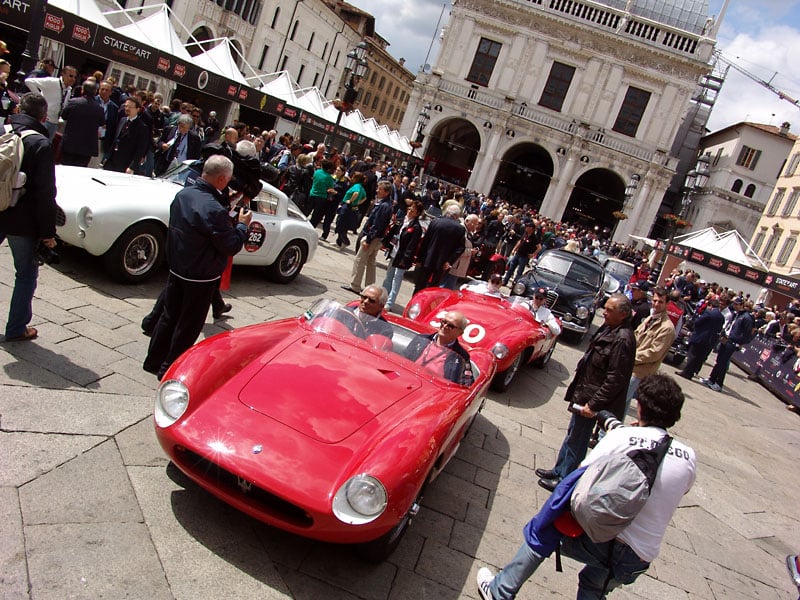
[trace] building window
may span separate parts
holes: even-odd
[[[649,92],[630,86],[627,91],[626,95],[619,112],[615,123],[612,129],[618,132],[631,137],[635,136],[651,95]]]
[[[767,216],[775,216],[777,210],[781,203],[783,199],[785,192],[785,188],[777,188],[768,207],[766,212]]]
[[[483,86],[488,86],[490,79],[502,46],[501,44],[485,38],[481,38],[470,69],[466,79],[471,82]]]
[[[800,152],[793,154],[790,160],[785,172],[785,176],[789,177],[794,175],[800,162]]]
[[[789,237],[785,240],[783,245],[779,253],[778,257],[776,261],[778,265],[785,265],[788,261],[793,250],[796,244],[798,232],[790,232]]]
[[[383,100],[381,104],[380,111],[379,111],[381,115],[383,115],[385,111],[386,107],[386,100]]]
[[[299,24],[299,20],[296,20],[292,28],[290,36],[290,40],[294,42],[295,37]]]
[[[281,65],[279,71],[285,71],[286,69],[286,64],[288,59],[288,55],[284,55],[282,61],[281,60]]]
[[[320,74],[318,73],[316,73],[313,80],[312,85],[312,87],[316,87],[317,85]]]
[[[765,239],[767,230],[766,228],[762,227],[753,239],[752,248],[755,253],[758,254]]]
[[[575,67],[563,64],[558,62],[554,62],[548,78],[539,101],[539,105],[560,112],[575,72]]]
[[[770,261],[775,250],[777,246],[779,240],[782,234],[782,229],[775,227],[772,231],[766,245],[763,257],[764,261]]]
[[[296,80],[299,86],[301,84],[301,80],[304,72],[305,65],[300,65],[299,72],[298,70],[297,80]]]
[[[271,25],[271,28],[275,29],[280,12],[280,7],[277,7],[274,14]]]
[[[371,92],[367,91],[369,92],[366,92],[363,103],[366,105],[368,105],[370,101],[372,96]]]
[[[309,41],[307,47],[307,51],[311,51],[312,46],[314,38],[314,32],[312,32],[310,36]]]
[[[321,57],[324,58],[328,48],[328,42],[325,42],[324,47],[322,52]]]
[[[379,90],[383,90],[385,85],[385,76],[382,76],[381,78],[378,86]]]
[[[748,198],[752,198],[754,195],[756,188],[755,184],[750,183],[746,188],[744,194],[744,196]]]
[[[332,81],[330,78],[326,85],[324,96],[327,97],[328,97]]]
[[[399,90],[400,89],[399,86],[394,88],[393,99],[395,99],[396,100],[398,96]]]
[[[389,82],[386,91],[386,95],[388,96],[391,94],[392,90],[393,87],[391,82]]]
[[[790,216],[793,214],[798,202],[798,197],[800,197],[800,188],[793,188],[793,189],[783,210],[781,215],[785,217]]]
[[[732,192],[736,193],[740,193],[743,185],[743,181],[740,179],[736,179],[731,189]]]
[[[371,76],[370,82],[371,86],[375,84],[377,76],[377,72],[375,71],[374,70]]]
[[[333,64],[334,68],[338,68],[338,61],[340,57],[340,53],[341,52],[337,51],[336,57]]]
[[[269,48],[269,46],[265,45],[262,51],[260,59],[258,64],[258,68],[259,70],[263,70],[265,61]]]
[[[379,101],[379,97],[380,96],[376,95],[373,100],[371,107],[372,111],[376,110]]]
[[[719,147],[713,158],[712,162],[712,166],[717,166],[723,153],[723,147]]]
[[[761,155],[761,150],[754,149],[747,146],[743,146],[736,163],[737,165],[742,166],[751,170],[754,170]]]

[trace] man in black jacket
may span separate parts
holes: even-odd
[[[157,177],[165,172],[173,161],[182,162],[186,160],[195,160],[201,157],[202,142],[197,134],[192,129],[194,123],[191,116],[183,114],[178,117],[177,125],[165,128],[157,143],[157,151],[154,172]]]
[[[677,374],[687,379],[691,379],[699,372],[718,340],[724,324],[724,317],[719,309],[720,303],[717,298],[709,300],[708,307],[694,320],[692,332],[688,341],[689,346],[685,365]]]
[[[585,456],[594,426],[596,413],[602,410],[611,411],[619,420],[623,420],[628,386],[631,378],[635,358],[636,342],[631,323],[631,303],[623,293],[612,294],[605,304],[604,323],[590,341],[588,349],[578,363],[575,374],[565,394],[572,416],[554,468],[550,470],[537,468],[536,473],[540,478],[539,485],[551,491],[556,487],[560,480],[576,469]]]
[[[0,212],[0,243],[7,238],[12,253],[16,275],[5,332],[5,341],[21,341],[35,339],[38,334],[36,329],[28,326],[32,318],[32,299],[37,285],[38,273],[37,248],[40,243],[48,248],[55,247],[56,197],[54,153],[44,124],[47,117],[47,102],[43,96],[37,93],[27,93],[20,99],[20,113],[9,117],[13,131],[20,134],[26,131],[36,132],[23,136],[24,155],[20,170],[28,177],[23,193],[16,205]]]
[[[61,143],[62,164],[72,166],[87,167],[92,157],[98,156],[98,134],[99,128],[103,127],[106,121],[103,109],[95,99],[97,84],[87,79],[82,85],[82,96],[70,99],[62,111],[61,117],[65,122],[63,137]]]
[[[438,286],[444,274],[450,271],[452,266],[465,250],[466,229],[459,221],[461,210],[456,204],[447,207],[443,215],[431,222],[423,239],[418,255],[417,273],[414,294],[428,287]]]
[[[123,109],[126,117],[119,121],[116,134],[109,154],[104,164],[104,169],[120,172],[134,173],[144,159],[151,144],[150,133],[150,126],[140,117],[141,105],[140,99],[134,95],[127,98],[123,104]]]
[[[194,343],[202,330],[213,296],[229,257],[240,251],[247,236],[247,228],[253,215],[247,210],[240,212],[235,228],[220,200],[221,191],[226,188],[233,175],[233,163],[226,157],[214,154],[205,163],[202,175],[193,187],[184,188],[176,196],[171,206],[167,243],[168,279],[165,291],[163,312],[154,329],[143,368],[161,378],[174,360]]]

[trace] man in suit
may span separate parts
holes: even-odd
[[[98,132],[105,122],[105,116],[102,108],[95,100],[97,89],[97,83],[87,79],[82,85],[82,96],[70,100],[64,108],[60,117],[65,121],[65,125],[61,144],[62,164],[72,166],[87,167],[92,157],[98,155]]]
[[[100,131],[100,154],[102,161],[107,158],[112,148],[119,116],[119,106],[110,98],[113,91],[113,84],[107,80],[100,83],[98,93],[96,99],[98,103],[103,110],[105,118],[105,122]]]
[[[692,334],[689,339],[689,347],[685,366],[677,374],[687,379],[692,379],[700,370],[720,336],[724,323],[724,318],[719,308],[720,304],[719,299],[713,298],[709,302],[707,307],[694,321]]]
[[[191,116],[183,114],[179,116],[175,126],[165,128],[157,143],[158,153],[155,164],[155,175],[159,176],[167,170],[173,161],[182,162],[186,160],[192,160],[199,159],[201,155],[202,141],[193,129],[194,122]]]
[[[133,174],[136,168],[144,159],[150,144],[150,128],[139,116],[141,109],[141,100],[134,95],[127,98],[123,104],[123,109],[126,117],[120,120],[111,150],[103,166],[104,170],[109,170]]]
[[[465,249],[465,243],[466,231],[459,221],[461,210],[458,205],[454,204],[446,209],[442,217],[437,218],[430,224],[424,237],[418,254],[420,264],[417,268],[417,275],[414,295],[427,287],[438,286],[444,274],[446,274]]]

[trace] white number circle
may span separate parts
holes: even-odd
[[[485,337],[486,333],[485,329],[480,324],[470,323],[466,328],[461,337],[466,342],[472,344],[478,343],[480,341]],[[440,320],[445,316],[446,312],[442,311],[436,315],[436,319],[429,323],[431,326],[438,329],[440,325]]]

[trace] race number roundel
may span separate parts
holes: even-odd
[[[486,334],[485,329],[481,325],[472,323],[467,326],[462,335],[462,339],[467,343],[474,344],[478,342],[484,338]]]
[[[266,234],[266,230],[262,223],[253,220],[249,225],[247,231],[247,235],[244,247],[247,252],[257,252],[263,245]]]

